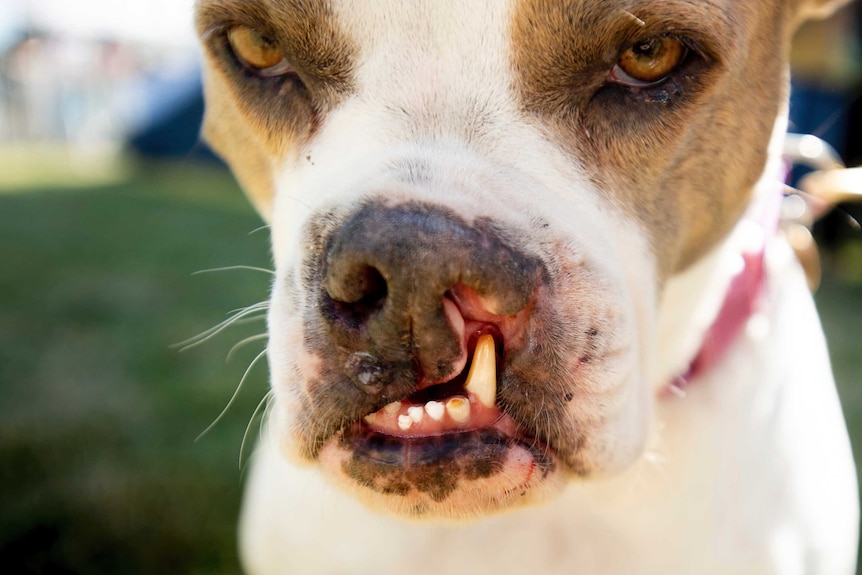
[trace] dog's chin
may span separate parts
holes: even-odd
[[[560,492],[566,483],[559,459],[549,447],[523,434],[510,417],[499,414],[490,424],[474,428],[420,436],[401,436],[374,430],[363,421],[350,425],[325,443],[320,452],[318,461],[323,472],[339,486],[373,509],[409,518],[465,519],[540,502]]]

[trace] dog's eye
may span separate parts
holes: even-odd
[[[284,54],[270,38],[247,26],[237,26],[227,31],[227,39],[237,59],[248,69],[255,74],[266,77],[272,77],[284,75],[293,71],[286,59]]]
[[[621,55],[609,77],[610,81],[632,87],[647,87],[659,84],[673,72],[685,58],[687,51],[686,45],[679,39],[664,36],[651,38],[637,43],[629,48]]]

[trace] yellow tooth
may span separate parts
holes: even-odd
[[[496,364],[495,345],[493,336],[486,334],[479,338],[475,349],[473,359],[464,388],[474,395],[479,402],[486,407],[494,407],[496,403]]]
[[[450,399],[446,402],[446,410],[451,418],[456,422],[462,424],[466,423],[470,417],[470,404],[467,398],[457,396]]]

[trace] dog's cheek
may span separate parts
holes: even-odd
[[[271,221],[274,191],[269,152],[259,140],[254,130],[233,101],[230,89],[217,72],[204,66],[204,88],[206,96],[206,107],[202,129],[203,137],[210,146],[229,166],[243,189],[265,221]]]
[[[652,402],[651,387],[648,382],[646,370],[641,360],[643,342],[638,340],[630,325],[619,326],[612,338],[599,333],[596,345],[586,347],[587,351],[577,360],[571,360],[566,367],[571,383],[566,387],[573,390],[565,398],[572,398],[565,406],[561,423],[574,422],[566,437],[573,439],[566,451],[574,454],[568,462],[576,472],[585,476],[600,477],[613,475],[627,468],[642,455],[651,429]]]
[[[652,395],[649,360],[654,354],[654,291],[651,259],[630,246],[645,242],[630,236],[629,243],[632,253],[623,255],[610,250],[600,252],[605,259],[581,258],[586,247],[572,251],[559,248],[564,257],[556,257],[552,266],[552,293],[541,293],[529,337],[531,351],[513,364],[512,390],[503,390],[505,398],[520,411],[516,417],[526,428],[537,432],[539,437],[553,436],[553,446],[575,475],[584,477],[607,476],[626,468],[642,454],[651,429]]]
[[[603,431],[592,436],[589,454],[593,464],[607,474],[613,474],[628,467],[641,456],[653,430],[654,390],[665,383],[653,380],[656,351],[657,295],[660,289],[659,256],[654,249],[651,236],[633,220],[622,215],[607,224],[612,238],[624,238],[617,247],[613,261],[601,261],[604,285],[593,292],[594,303],[602,307],[595,313],[589,349],[594,351],[596,361],[587,364],[587,375],[608,385],[604,394],[595,397],[594,409],[582,417],[597,417],[597,427]]]
[[[669,256],[665,270],[675,272],[686,270],[710,251],[734,226],[750,201],[752,191],[762,178],[775,178],[777,174],[764,173],[769,151],[779,149],[786,127],[775,119],[783,115],[788,91],[788,73],[782,57],[787,53],[792,29],[791,15],[782,12],[780,4],[761,11],[746,4],[748,26],[740,31],[736,49],[726,54],[723,69],[706,88],[707,98],[693,110],[687,126],[679,131],[678,159],[665,174],[660,187],[674,192],[668,194],[680,215],[679,226],[685,233],[677,236],[678,252]],[[752,90],[752,79],[756,79],[757,88]]]
[[[302,153],[303,144],[307,142],[313,130],[314,113],[308,101],[292,94],[284,94],[282,104],[267,111],[272,114],[272,118],[261,116],[254,96],[231,80],[212,57],[208,56],[203,69],[203,75],[206,106],[202,129],[203,138],[229,166],[254,206],[266,222],[272,223],[277,193],[281,188],[278,180],[285,165],[296,165]]]
[[[303,303],[301,293],[294,284],[295,274],[281,272],[277,277],[270,302],[268,354],[273,401],[270,411],[270,419],[275,439],[284,454],[294,461],[307,461],[306,419],[311,411],[307,382],[320,380],[322,359],[309,351],[306,341],[307,336],[301,313]]]

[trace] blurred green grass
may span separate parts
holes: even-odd
[[[229,364],[221,361],[234,342],[264,329],[263,322],[238,326],[203,346],[181,353],[170,346],[219,322],[228,311],[266,299],[270,275],[245,270],[191,276],[194,271],[239,264],[270,267],[268,232],[259,221],[227,172],[207,166],[155,164],[134,168],[128,180],[90,189],[73,185],[0,193],[0,529],[0,562],[5,573],[238,573],[235,534],[241,487],[238,459],[241,439],[256,405],[265,392],[266,370],[261,362],[224,420],[199,441],[195,440],[227,403],[248,362],[261,350],[263,341],[240,350]]]
[[[194,271],[235,265],[270,267],[268,232],[253,212],[228,173],[219,168],[196,165],[152,164],[134,167],[111,184],[82,186],[77,182],[20,188],[8,183],[0,193],[0,562],[5,573],[140,573],[225,574],[238,572],[235,537],[242,476],[238,463],[241,440],[247,424],[266,389],[266,369],[259,365],[225,418],[199,442],[194,440],[222,410],[248,363],[262,349],[262,342],[245,347],[228,363],[221,362],[234,342],[263,330],[262,322],[240,325],[200,347],[181,353],[170,346],[202,331],[224,318],[226,312],[266,299],[270,276],[245,270],[191,276]],[[862,459],[862,305],[862,286],[827,277],[818,296],[858,460]]]

